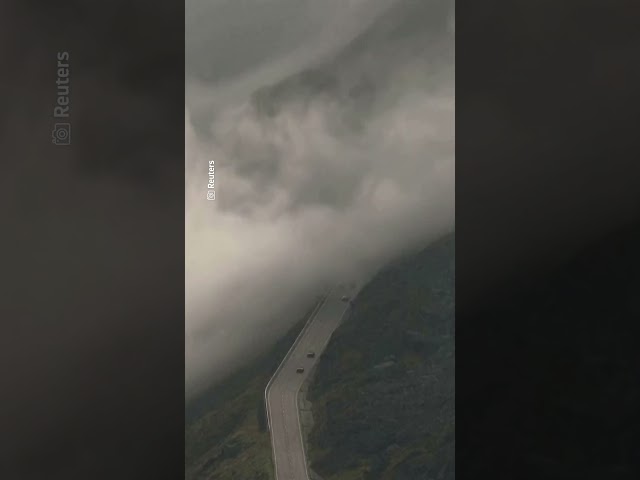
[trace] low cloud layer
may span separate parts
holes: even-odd
[[[366,279],[389,259],[407,249],[418,247],[453,229],[454,209],[454,109],[453,34],[448,2],[431,1],[434,18],[426,24],[433,31],[415,32],[408,24],[406,37],[389,42],[394,20],[405,21],[417,3],[409,0],[396,3],[387,20],[361,26],[366,33],[325,61],[303,66],[284,62],[278,80],[255,93],[256,78],[246,82],[246,92],[219,84],[200,84],[186,95],[195,102],[194,90],[212,100],[206,122],[194,116],[188,100],[186,132],[186,352],[187,396],[221,375],[252,352],[275,340],[326,286],[347,279]],[[208,161],[215,160],[216,201],[206,201]],[[305,48],[323,50],[316,37]],[[214,101],[231,95],[235,101]],[[265,72],[257,69],[253,75],[259,77]],[[386,48],[376,48],[384,40]]]

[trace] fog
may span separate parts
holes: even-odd
[[[441,1],[338,1],[204,2],[187,1],[187,31],[186,154],[186,394],[190,396],[272,342],[306,310],[315,296],[334,283],[348,280],[365,281],[381,266],[404,251],[422,246],[454,229],[454,75],[452,3]],[[206,200],[209,160],[215,161],[215,201]],[[415,12],[433,14],[423,23],[425,31],[415,31]],[[310,68],[314,68],[307,76],[291,77]],[[270,28],[287,17],[282,29]],[[395,35],[397,27],[407,34]]]

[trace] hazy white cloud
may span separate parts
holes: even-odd
[[[392,61],[387,52],[381,57],[374,57],[380,80],[371,69],[373,94],[362,103],[344,96],[344,84],[352,79],[359,85],[358,61],[345,69],[339,65],[329,72],[338,78],[339,88],[320,95],[298,92],[282,97],[268,89],[266,99],[274,99],[276,110],[269,115],[260,110],[251,96],[256,82],[248,81],[246,90],[215,84],[201,84],[189,93],[194,103],[200,93],[211,99],[225,97],[226,87],[233,91],[233,102],[211,102],[203,133],[194,127],[192,107],[187,101],[186,148],[186,282],[187,392],[191,392],[206,378],[214,378],[258,345],[264,345],[285,329],[324,286],[346,278],[365,278],[402,250],[422,244],[453,229],[454,207],[454,102],[452,58],[440,63],[437,72],[428,67],[434,62],[419,56],[407,59],[392,72],[382,73]],[[215,160],[216,201],[205,200],[208,160]],[[283,63],[278,80],[298,72],[300,65]],[[363,0],[351,3],[354,10],[370,2]],[[263,75],[259,68],[253,74]]]

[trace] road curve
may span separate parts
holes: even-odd
[[[348,303],[342,301],[341,296],[354,293],[338,287],[332,290],[312,316],[268,386],[265,394],[267,406],[276,480],[309,480],[298,410],[297,397],[301,386],[327,344],[333,332],[339,324],[348,307]],[[307,358],[307,352],[315,352],[315,358]],[[298,367],[304,367],[304,373],[295,372]]]

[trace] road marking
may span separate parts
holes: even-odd
[[[278,477],[278,458],[276,454],[276,442],[271,422],[271,405],[270,400],[271,388],[287,363],[294,358],[294,351],[297,359],[305,348],[309,348],[318,333],[328,334],[321,348],[317,350],[317,354],[323,352],[332,337],[333,333],[342,321],[352,302],[347,303],[343,311],[339,314],[337,322],[332,320],[333,326],[328,333],[318,327],[315,321],[320,311],[335,288],[334,286],[314,311],[280,364],[265,389],[265,401],[272,446],[272,454],[274,465],[275,480],[292,480]],[[299,397],[302,386],[309,378],[311,369],[317,364],[315,358],[310,361],[311,367],[301,375],[299,384],[296,388],[297,377],[292,384],[284,385],[280,398],[282,409],[282,419],[284,434],[284,444],[285,452],[277,450],[287,458],[291,471],[295,472],[295,462],[293,456],[293,448],[290,448],[290,433],[287,427],[285,403],[286,394],[292,394],[298,427],[298,431],[304,469],[304,476],[309,480],[309,469],[302,431],[299,403]]]
[[[273,439],[273,434],[271,426],[269,390],[273,382],[281,370],[284,364],[305,332],[312,323],[320,310],[335,288],[336,287],[332,287],[315,309],[290,348],[269,381],[265,389],[265,406],[267,415],[267,426],[270,433],[272,448],[272,453],[274,468],[274,473],[276,480],[278,480],[277,459],[275,452],[275,443]],[[283,411],[283,418],[284,416],[284,409]]]
[[[265,407],[267,411],[267,425],[269,431],[270,429],[270,414],[268,406],[268,390],[279,373],[281,369],[305,331],[320,310],[335,287],[327,293],[311,314],[309,319],[302,329],[287,353],[270,379],[265,389]]]
[[[303,458],[307,480],[309,480],[310,477],[308,469],[307,455],[304,443],[302,428],[301,429],[300,410],[298,400],[299,394],[302,387],[302,383],[295,394],[295,406],[297,413],[297,417],[299,433],[299,436],[303,454]],[[323,352],[330,340],[333,332],[337,326],[341,324],[343,318],[349,307],[349,304],[347,306],[340,316],[340,317],[333,330],[332,330],[324,344],[320,350],[320,352]]]

